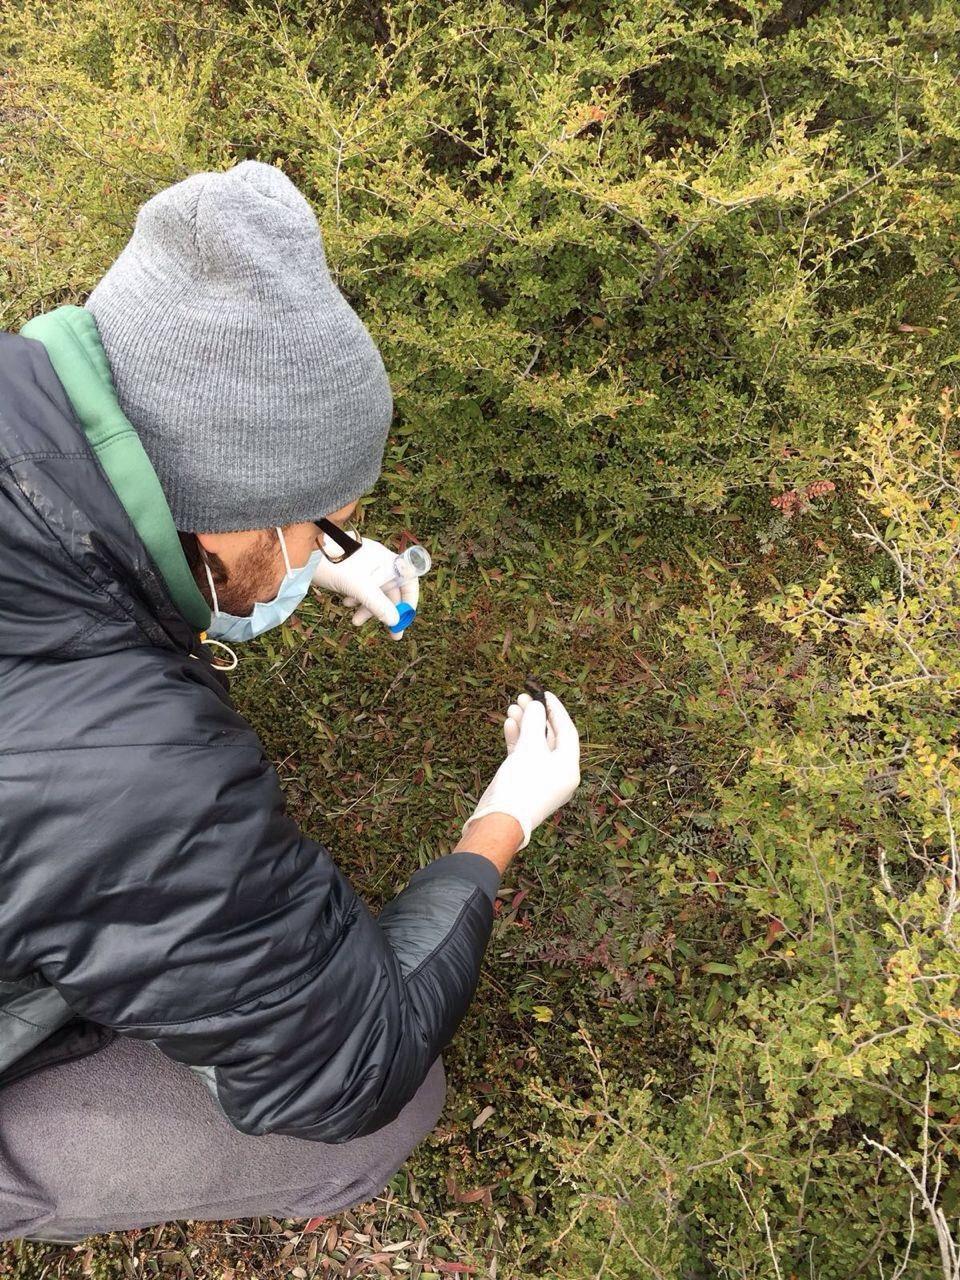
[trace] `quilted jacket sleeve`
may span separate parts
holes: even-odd
[[[234,1126],[249,1134],[275,1133],[335,1143],[374,1131],[393,1119],[415,1092],[459,1024],[471,1000],[491,927],[498,875],[490,861],[471,853],[447,854],[416,874],[376,920],[322,847],[304,836],[285,810],[278,779],[253,733],[224,735],[221,745],[182,743],[101,746],[70,762],[96,803],[46,886],[44,916],[35,921],[36,964],[76,1013],[124,1034],[148,1040],[172,1058],[197,1070]],[[40,840],[68,836],[50,830]]]

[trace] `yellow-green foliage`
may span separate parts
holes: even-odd
[[[673,631],[694,662],[686,710],[697,754],[716,782],[710,849],[663,856],[659,869],[665,895],[709,897],[741,918],[742,941],[729,963],[704,967],[729,989],[712,994],[705,976],[700,1006],[695,1081],[683,1097],[663,1095],[654,1070],[642,1089],[617,1096],[601,1077],[592,1103],[577,1109],[555,1100],[568,1119],[563,1172],[576,1190],[571,1207],[578,1224],[557,1248],[587,1252],[598,1274],[680,1278],[707,1261],[724,1277],[890,1275],[905,1258],[908,1277],[953,1276],[958,1252],[960,1081],[956,1068],[960,1046],[960,777],[958,739],[960,700],[960,424],[945,395],[932,425],[923,426],[911,404],[890,419],[873,412],[861,426],[850,456],[862,501],[859,533],[875,551],[878,575],[892,580],[864,604],[847,604],[839,562],[808,590],[790,587],[751,606],[737,583],[705,567],[706,601],[682,611]],[[938,1222],[948,1262],[939,1263]]]
[[[467,526],[494,516],[519,483],[542,505],[573,499],[599,520],[635,526],[667,498],[709,512],[748,492],[796,485],[845,470],[844,445],[866,398],[924,391],[955,353],[941,333],[958,300],[940,266],[956,254],[957,11],[952,2],[806,6],[764,0],[515,6],[494,0],[378,5],[144,0],[23,0],[0,18],[10,61],[2,84],[7,282],[0,319],[9,329],[40,308],[83,297],[125,242],[138,203],[189,172],[251,156],[281,164],[314,201],[340,283],[379,340],[398,395],[391,462],[415,471],[421,496]]]

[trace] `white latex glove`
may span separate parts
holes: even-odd
[[[463,836],[470,822],[488,813],[505,813],[515,818],[523,830],[524,839],[519,849],[527,847],[533,829],[569,800],[580,784],[578,731],[563,704],[553,693],[545,691],[547,710],[527,693],[522,693],[510,706],[503,726],[507,755],[462,829]]]
[[[419,598],[419,577],[412,575],[401,579],[396,576],[394,564],[398,552],[375,540],[361,537],[361,548],[337,564],[322,558],[312,578],[312,586],[344,597],[343,603],[349,607],[360,606],[353,615],[352,622],[357,627],[374,615],[388,628],[397,624],[399,615],[396,605],[401,599],[416,610]],[[331,555],[341,555],[341,548],[325,533],[324,546]],[[396,640],[402,640],[409,627],[402,632],[390,635]]]

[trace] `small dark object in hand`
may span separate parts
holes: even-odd
[[[539,701],[546,707],[543,685],[537,680],[528,676],[524,682],[526,689],[535,700]]]

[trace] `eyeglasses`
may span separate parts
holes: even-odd
[[[318,535],[316,539],[317,544],[327,560],[332,563],[340,563],[361,548],[362,544],[359,535],[355,529],[348,532],[325,517],[312,521],[341,548],[342,552],[340,556],[331,556],[324,545],[324,539]]]

